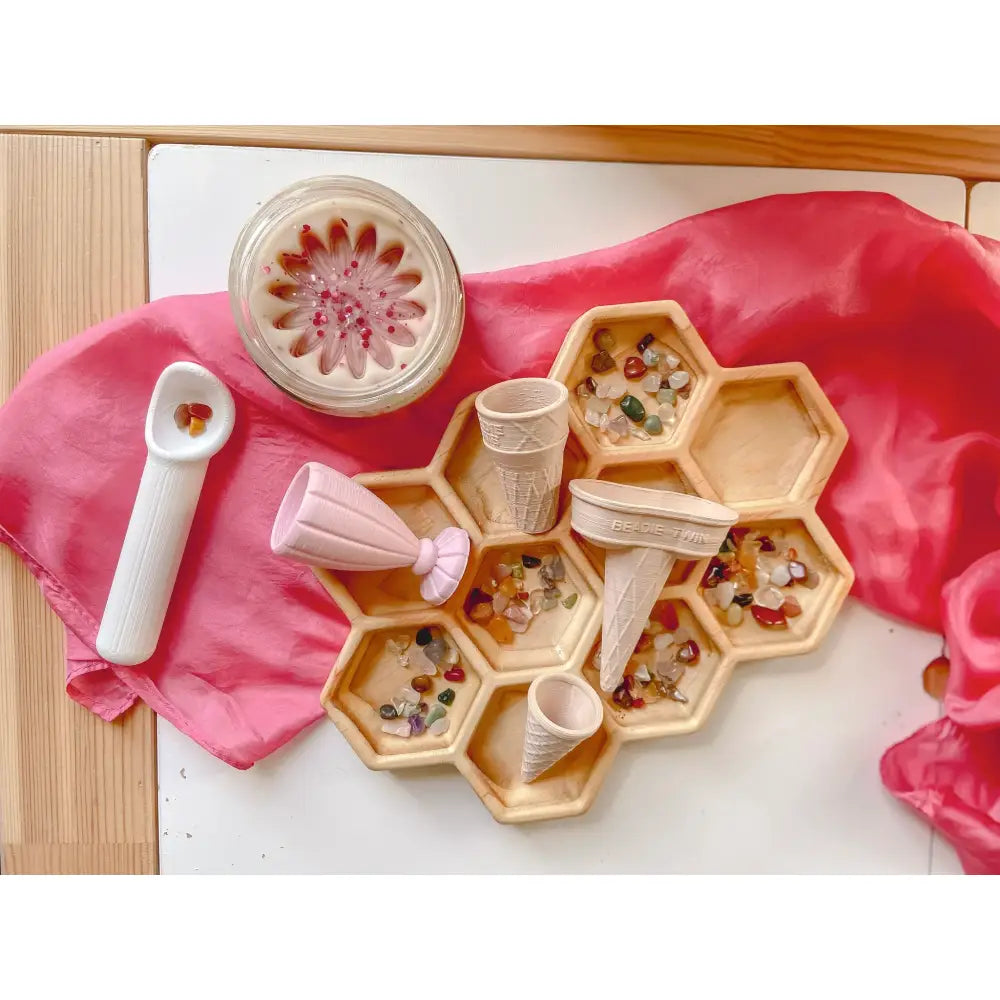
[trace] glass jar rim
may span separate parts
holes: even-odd
[[[299,402],[315,409],[348,417],[398,409],[426,392],[445,371],[456,351],[464,319],[464,294],[460,273],[451,250],[434,223],[410,201],[392,189],[368,179],[347,175],[326,175],[304,179],[282,189],[260,207],[241,229],[231,257],[229,272],[229,297],[234,319],[248,353],[267,378]],[[353,196],[397,214],[414,236],[427,261],[438,293],[434,319],[420,354],[406,369],[368,387],[323,386],[287,366],[265,338],[248,305],[250,281],[256,273],[258,255],[267,238],[297,212],[323,198]]]

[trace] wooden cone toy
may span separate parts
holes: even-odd
[[[483,391],[475,401],[484,443],[494,463],[515,525],[525,533],[538,534],[551,529],[558,516],[558,496],[562,473],[564,451],[568,433],[568,390],[564,384],[547,378],[523,378],[500,383]]]
[[[609,692],[617,688],[654,604],[664,586],[676,556],[694,560],[716,555],[738,513],[720,504],[694,496],[597,480],[574,480],[570,483],[572,528],[593,543],[607,549],[604,579],[604,605],[600,663],[601,688]]]

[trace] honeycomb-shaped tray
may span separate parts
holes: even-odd
[[[514,823],[576,815],[591,805],[623,741],[693,732],[703,724],[737,663],[810,651],[823,639],[853,582],[853,571],[815,512],[815,503],[847,441],[847,431],[807,368],[798,362],[728,370],[718,365],[675,301],[597,307],[572,326],[549,374],[571,388],[571,412],[558,520],[551,532],[531,537],[514,529],[490,461],[481,442],[473,395],[458,406],[429,467],[358,476],[421,537],[432,536],[449,524],[465,528],[472,540],[472,555],[458,592],[442,607],[432,608],[420,599],[417,577],[408,569],[369,573],[316,572],[353,626],[322,694],[324,708],[366,765],[376,770],[451,764],[463,774],[497,821]],[[604,554],[571,531],[567,483],[582,476],[692,493],[725,503],[740,512],[739,524],[783,536],[820,575],[819,587],[794,589],[803,611],[780,631],[762,628],[748,616],[738,628],[726,626],[704,600],[699,584],[709,561],[676,563],[661,597],[673,599],[681,623],[702,647],[700,663],[686,672],[682,687],[688,703],[659,699],[638,710],[621,710],[604,692],[605,718],[602,728],[536,781],[526,785],[519,780],[527,687],[537,675],[555,671],[579,672],[600,691],[593,659],[601,628]],[[593,331],[606,326],[616,338],[618,366],[648,332],[693,375],[687,398],[678,400],[677,421],[647,441],[629,436],[614,443],[584,419],[585,402],[574,390],[589,373]],[[580,595],[575,605],[536,617],[528,630],[504,647],[463,612],[463,598],[504,548],[527,554],[558,551],[564,559],[568,589]],[[447,712],[452,724],[446,735],[401,738],[382,732],[378,708],[419,671],[420,650],[410,650],[417,665],[405,670],[385,648],[386,637],[435,624],[458,650],[466,677]]]

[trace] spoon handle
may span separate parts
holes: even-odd
[[[134,665],[146,661],[155,650],[205,477],[208,461],[168,461],[151,454],[147,458],[96,642],[98,654],[107,661],[122,665]]]

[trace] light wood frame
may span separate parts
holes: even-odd
[[[570,159],[872,170],[955,175],[967,183],[1000,179],[1000,126],[651,126],[465,127],[106,126],[0,127],[0,397],[5,400],[34,357],[85,327],[146,300],[146,164],[149,147],[159,141]],[[27,570],[7,547],[0,546],[0,872],[153,873],[158,867],[154,717],[141,706],[116,723],[105,724],[66,698],[62,629]]]

